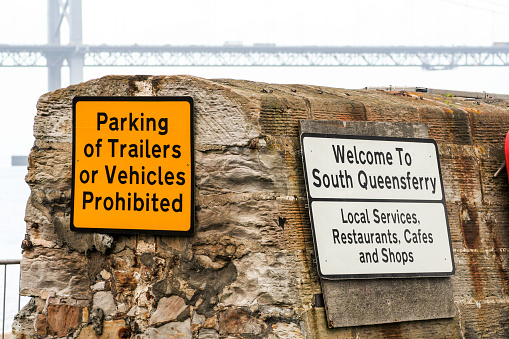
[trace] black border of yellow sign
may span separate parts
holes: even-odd
[[[73,118],[72,181],[70,226],[72,231],[123,234],[144,234],[182,236],[189,236],[194,233],[195,223],[195,207],[194,111],[194,103],[192,98],[187,96],[171,97],[92,97],[81,96],[73,98]],[[87,199],[93,197],[93,192],[88,192],[82,187],[111,195],[111,205],[116,198],[116,209],[108,205],[111,217],[105,218],[105,211],[85,211]],[[136,215],[128,208],[135,205],[135,193],[131,194],[135,189],[140,191],[137,200],[146,199],[145,207],[134,210],[143,212]],[[122,151],[127,155],[130,146],[136,156],[132,158],[129,150],[129,156],[119,157],[121,142],[120,135],[129,142]],[[120,121],[116,112],[129,115],[124,124],[111,124],[112,118]],[[156,198],[156,194],[179,194],[180,198]],[[159,142],[169,142],[163,157]],[[159,118],[152,118],[152,131],[149,127],[149,114],[155,114]],[[184,165],[186,171],[175,173],[171,172],[174,167],[181,170]],[[96,181],[91,180],[90,172],[96,172]],[[145,184],[152,173],[151,187]],[[154,152],[154,144],[158,145],[150,160],[149,151]],[[82,176],[83,168],[88,172],[85,180]],[[99,210],[98,205],[95,201],[95,210]],[[141,125],[143,120],[147,126]],[[157,177],[157,185],[153,183]],[[95,113],[97,117],[90,117]],[[107,208],[105,203],[103,209]]]

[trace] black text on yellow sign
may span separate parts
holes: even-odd
[[[76,97],[73,102],[73,176],[71,229],[75,231],[87,231],[111,233],[147,233],[173,235],[191,235],[194,231],[194,145],[193,122],[193,100],[189,97]]]

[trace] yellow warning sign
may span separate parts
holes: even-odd
[[[119,233],[147,233],[181,235],[191,235],[194,230],[194,147],[193,120],[193,100],[189,97],[76,97],[73,102],[73,176],[71,229],[75,231],[87,231]]]

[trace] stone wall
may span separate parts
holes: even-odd
[[[17,338],[57,337],[98,338],[188,338],[340,338],[509,337],[509,289],[509,187],[505,173],[497,178],[492,177],[504,159],[503,144],[509,125],[508,102],[479,100],[410,93],[336,89],[301,85],[277,85],[231,80],[208,80],[186,76],[109,76],[45,94],[39,99],[34,127],[35,143],[30,155],[27,182],[32,190],[26,212],[27,236],[23,244],[21,293],[33,299],[16,317],[13,331]],[[316,268],[302,169],[299,139],[299,123],[301,119],[410,122],[427,124],[429,136],[438,141],[456,266],[456,275],[452,277],[456,318],[334,329],[328,329],[324,307],[316,302],[322,292]],[[71,184],[72,98],[78,96],[192,96],[195,102],[196,164],[196,231],[194,236],[182,238],[144,235],[127,236],[72,233],[69,226]]]

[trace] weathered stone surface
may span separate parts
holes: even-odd
[[[191,320],[188,319],[182,322],[171,322],[156,328],[150,327],[147,332],[149,338],[192,338],[191,326],[190,325]]]
[[[35,337],[37,332],[40,328],[41,320],[40,322],[39,317],[44,315],[37,313],[37,307],[36,303],[35,298],[31,298],[30,300],[15,316],[12,328],[12,333],[16,338],[24,336],[29,337]],[[46,330],[45,326],[42,330]]]
[[[286,173],[282,170],[284,165],[280,154],[266,149],[254,150],[247,147],[230,148],[224,152],[197,152],[195,161],[199,164],[196,168],[197,186],[203,194],[238,193],[273,193],[285,194],[286,190]]]
[[[223,268],[219,270],[211,269],[207,269],[199,265],[197,262],[191,261],[183,265],[184,272],[183,273],[189,288],[193,291],[192,296],[189,292],[190,299],[190,303],[196,307],[195,312],[208,317],[212,317],[216,312],[215,308],[223,291],[224,287],[230,285],[237,277],[237,271],[235,266],[231,261]]]
[[[48,334],[52,335],[56,335],[59,337],[65,336],[72,331],[77,329],[78,326],[81,322],[81,309],[77,307],[66,305],[59,305],[51,304],[48,306],[46,320],[47,322]]]
[[[199,339],[219,339],[219,335],[217,331],[213,329],[210,329],[204,328],[200,330],[198,336]]]
[[[40,247],[33,250],[24,252],[23,259],[21,265],[21,277],[20,290],[22,295],[33,296],[39,296],[46,292],[51,292],[54,297],[70,297],[78,299],[86,299],[90,297],[90,282],[86,265],[88,259],[75,251],[70,253],[55,249],[51,249]]]
[[[105,339],[130,338],[131,331],[126,325],[124,320],[113,320],[109,321],[105,321],[103,325],[103,330],[101,334],[97,334],[92,325],[86,326],[81,330],[77,338],[80,339]]]
[[[267,325],[260,319],[253,315],[250,315],[246,310],[230,308],[220,313],[219,320],[219,332],[221,336],[234,335],[250,335],[252,336],[259,335],[265,330]]]
[[[25,217],[25,221],[28,223],[27,232],[34,241],[34,245],[38,245],[51,248],[56,247],[68,246],[70,249],[85,253],[92,250],[97,250],[103,253],[112,246],[113,240],[111,236],[104,234],[88,234],[72,232],[69,226],[70,222],[69,207],[66,202],[70,197],[68,196],[70,187],[65,191],[54,189],[40,189],[33,187],[29,198],[29,202]]]
[[[187,306],[184,299],[177,296],[172,296],[168,298],[164,298],[160,299],[158,303],[157,308],[150,318],[149,324],[152,325],[158,326],[168,322],[177,320],[178,317],[186,310]]]
[[[106,317],[114,315],[116,313],[117,309],[116,305],[112,292],[108,291],[99,291],[94,294],[93,299],[93,306],[102,309]]]
[[[284,253],[257,253],[246,256],[234,262],[238,272],[237,279],[231,284],[226,287],[220,300],[222,305],[250,306],[256,303],[263,305],[291,305],[297,301],[297,295],[291,292],[293,287],[298,283],[294,276],[289,275],[288,262],[292,260],[291,256],[287,255]]]
[[[99,282],[89,287],[93,290],[91,291],[101,291],[105,289],[105,281],[100,281],[102,282]]]
[[[280,339],[304,339],[305,337],[302,332],[302,329],[297,324],[293,323],[277,323],[272,325],[273,333],[267,337],[269,338]]]
[[[231,80],[209,80],[186,76],[109,76],[48,93],[39,98],[34,126],[35,143],[30,155],[27,181],[32,191],[27,207],[26,218],[29,245],[23,251],[21,288],[24,295],[36,296],[32,307],[21,312],[14,324],[15,336],[32,338],[50,328],[42,326],[50,305],[66,305],[93,310],[94,293],[105,292],[112,296],[117,306],[115,320],[104,320],[104,333],[98,335],[88,320],[80,319],[83,329],[70,330],[69,336],[84,338],[105,338],[123,336],[135,338],[177,337],[305,337],[328,338],[380,337],[384,338],[503,337],[509,325],[506,315],[509,292],[509,226],[509,183],[504,175],[493,179],[493,174],[503,160],[503,143],[509,124],[506,101],[459,101],[451,106],[447,97],[419,93],[348,90],[302,85],[280,85]],[[317,274],[301,163],[299,125],[300,120],[319,120],[423,123],[439,146],[457,273],[452,279],[456,318],[336,329],[328,329],[324,309],[314,306],[315,295],[323,292]],[[191,95],[195,102],[196,214],[196,233],[192,237],[180,238],[149,235],[110,236],[69,232],[72,158],[72,98],[76,96],[140,96]],[[176,319],[157,327],[149,325],[162,299],[179,297],[187,306]]]
[[[42,314],[37,314],[37,318],[35,322],[35,333],[40,336],[44,336],[48,335],[48,325],[46,315]]]
[[[178,281],[179,280],[168,279],[164,279],[155,283],[152,287],[152,292],[155,297],[156,301],[158,301],[163,297],[168,296],[179,293],[180,289],[180,285]]]

